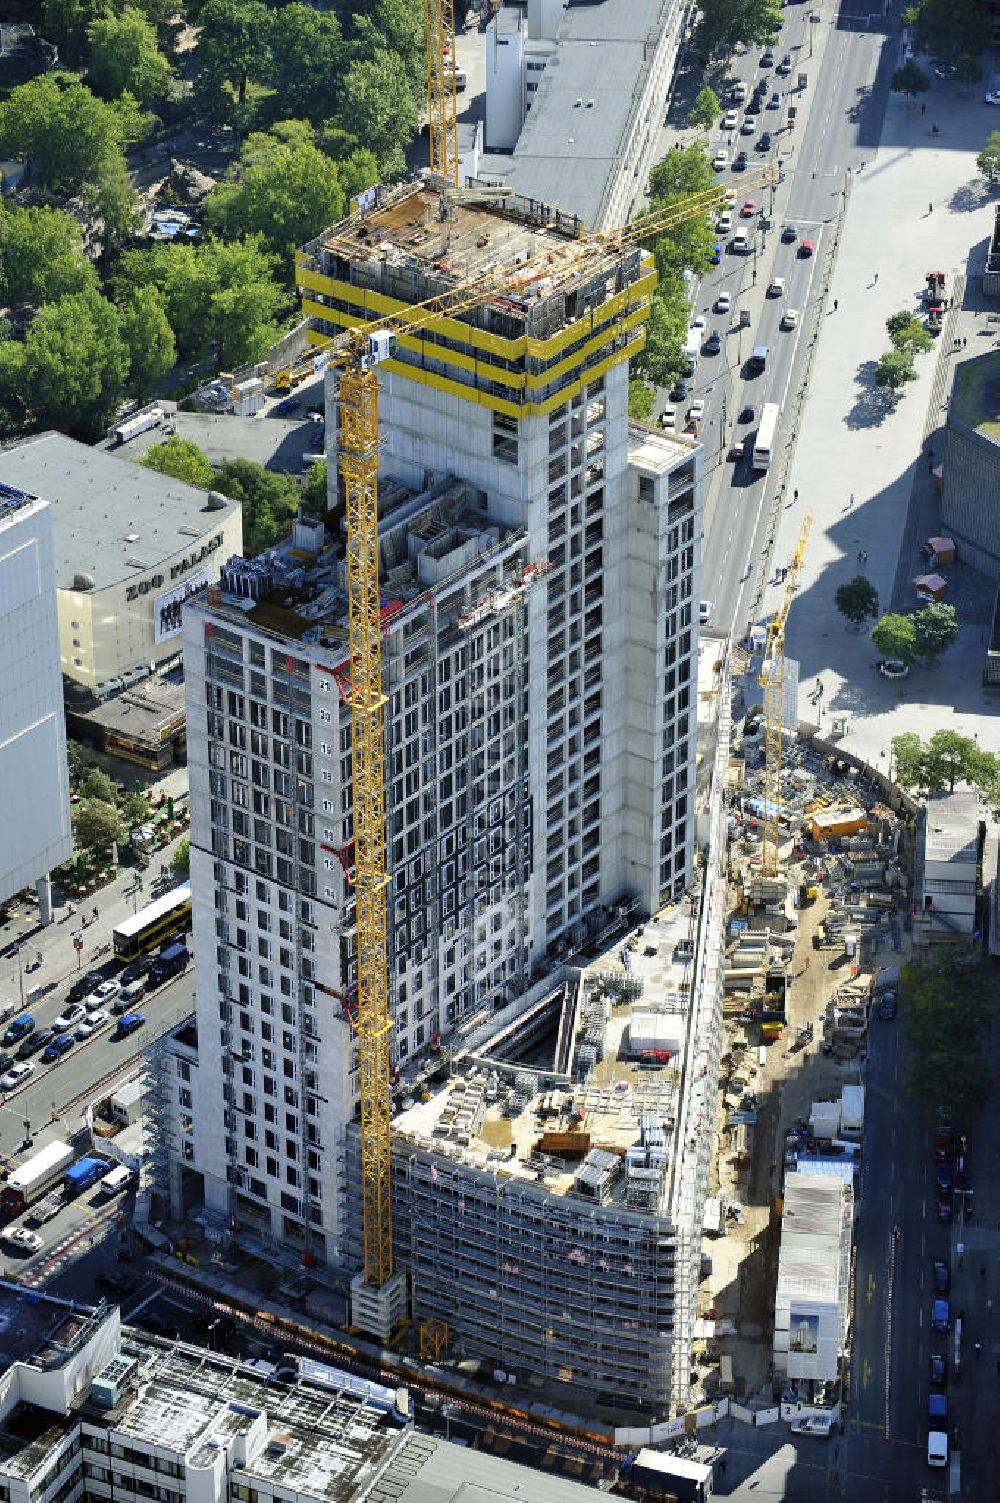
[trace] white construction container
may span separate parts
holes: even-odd
[[[843,1136],[850,1139],[860,1139],[863,1132],[865,1091],[862,1085],[845,1085],[842,1090],[840,1131]]]

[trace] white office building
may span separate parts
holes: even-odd
[[[60,665],[51,512],[47,502],[20,488],[0,482],[0,734],[0,903],[41,878],[71,855],[73,847]],[[47,918],[47,902],[43,896],[42,917]]]
[[[659,154],[660,138],[688,9],[680,0],[595,0],[586,4],[571,4],[566,0],[528,0],[528,5],[501,5],[488,27],[486,37],[486,130],[479,175],[486,181],[509,184],[521,197],[577,214],[588,229],[597,230],[627,223],[644,204],[643,192]]]

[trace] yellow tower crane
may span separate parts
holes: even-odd
[[[458,160],[454,0],[425,0],[426,69],[431,171],[458,186]]]
[[[494,297],[509,297],[554,274],[594,274],[603,259],[611,264],[618,254],[700,214],[717,210],[725,202],[722,190],[715,186],[616,230],[569,240],[554,235],[546,252],[528,260],[515,259],[472,283],[456,285],[431,299],[348,330],[314,346],[314,353],[329,350],[331,363],[343,367],[339,385],[341,470],[346,504],[353,771],[358,993],[357,1032],[359,1045],[365,1284],[380,1290],[393,1276],[391,1193],[389,999],[387,969],[387,874],[385,860],[383,707],[378,532],[378,365],[391,355],[395,339],[472,309]],[[745,178],[746,186],[774,183],[773,169]]]
[[[762,875],[775,878],[779,872],[779,850],[781,802],[781,776],[785,672],[785,634],[787,621],[803,562],[812,520],[811,514],[807,514],[801,528],[792,560],[786,575],[783,599],[768,626],[759,682],[764,689],[765,751],[765,779],[763,823]]]

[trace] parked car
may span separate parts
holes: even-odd
[[[105,980],[102,971],[89,971],[75,981],[69,989],[67,1000],[72,1003],[81,1000],[89,994]]]
[[[16,1252],[29,1255],[41,1251],[44,1244],[43,1239],[38,1233],[20,1225],[5,1230],[0,1238],[5,1246]]]
[[[20,1042],[31,1034],[35,1027],[34,1018],[26,1013],[14,1019],[3,1033],[1,1042],[6,1046]]]
[[[0,1051],[0,1074],[5,1073],[13,1064],[15,1060],[15,1056],[13,1052],[8,1050]]]
[[[741,217],[746,218],[752,218],[756,211],[756,200],[749,198],[744,201],[741,210]]]
[[[54,1063],[63,1057],[72,1047],[76,1041],[74,1035],[69,1032],[62,1032],[56,1034],[44,1049],[42,1055],[42,1063]]]
[[[121,983],[117,980],[106,980],[101,982],[90,995],[84,1004],[88,1012],[101,1008],[105,1008],[117,997],[121,990]]]
[[[17,1058],[22,1061],[27,1060],[44,1048],[52,1039],[55,1035],[54,1029],[46,1028],[34,1032],[23,1041],[17,1051]]]
[[[728,313],[731,308],[731,294],[727,292],[720,292],[716,299],[715,308],[718,313]]]
[[[155,957],[150,955],[141,957],[126,966],[118,978],[122,986],[128,985],[145,976],[153,965]]]
[[[722,171],[728,166],[728,152],[724,149],[720,147],[716,152],[713,158],[713,168],[717,171]]]
[[[722,211],[716,222],[716,232],[722,235],[728,234],[732,230],[733,218],[731,211]]]
[[[710,264],[714,266],[721,263],[723,251],[721,243],[716,242],[713,246],[710,256]]]
[[[36,1068],[35,1063],[31,1060],[15,1062],[0,1080],[0,1089],[7,1091],[13,1090],[24,1082]]]
[[[741,134],[748,136],[753,135],[756,131],[758,122],[757,117],[754,113],[747,113],[744,118],[741,128]]]
[[[72,1028],[86,1017],[86,1009],[80,1004],[74,1003],[66,1006],[54,1021],[53,1026],[59,1033]]]
[[[740,411],[738,419],[739,423],[752,423],[756,421],[757,415],[755,406],[748,404]]]
[[[938,1353],[932,1353],[930,1357],[930,1383],[936,1387],[945,1386],[947,1382],[948,1368],[947,1358],[943,1355]]]
[[[697,313],[692,318],[690,324],[691,331],[701,331],[706,327],[707,321],[706,316],[702,313]]]
[[[124,1015],[119,1019],[115,1036],[120,1039],[126,1038],[143,1026],[146,1022],[144,1015],[137,1013]]]
[[[792,66],[792,58],[790,53],[786,53],[777,66],[776,72],[784,77],[790,74]]]
[[[948,1300],[943,1298],[935,1298],[932,1305],[930,1328],[934,1334],[948,1334],[951,1325],[950,1306]]]
[[[730,100],[735,103],[740,103],[746,99],[748,91],[748,87],[745,81],[739,80],[730,88]]]
[[[715,355],[721,352],[721,337],[718,330],[713,330],[709,335],[703,347],[705,355]]]
[[[738,109],[732,108],[725,113],[722,123],[722,128],[727,131],[736,129],[739,119]]]
[[[772,135],[770,131],[763,131],[757,143],[757,151],[764,152],[770,151],[772,144]]]
[[[110,1022],[110,1014],[106,1011],[98,1009],[91,1013],[76,1029],[75,1036],[79,1041],[84,1041],[105,1027]]]
[[[701,601],[699,604],[699,625],[705,625],[709,624],[714,606],[714,602],[710,601]]]
[[[945,1295],[950,1292],[951,1275],[948,1263],[941,1258],[933,1258],[933,1285],[936,1294]]]
[[[760,58],[760,67],[774,67],[774,52],[770,49],[766,49]]]
[[[659,415],[658,421],[660,428],[674,430],[676,426],[677,408],[671,405],[664,408]]]
[[[700,420],[704,417],[705,399],[697,399],[691,403],[687,413],[687,418]]]
[[[682,377],[678,377],[671,388],[669,394],[673,402],[681,402],[687,397],[689,390],[688,382]]]
[[[896,991],[887,991],[881,997],[878,1007],[878,1016],[881,1021],[892,1021],[896,1019],[898,1008]]]

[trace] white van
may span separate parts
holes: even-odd
[[[928,1432],[927,1443],[927,1462],[930,1467],[943,1468],[948,1465],[949,1453],[947,1432],[932,1430]]]
[[[101,1179],[98,1189],[109,1198],[119,1193],[131,1184],[133,1179],[133,1172],[124,1165],[119,1165]]]
[[[748,234],[744,231],[740,230],[735,235],[732,242],[732,246],[734,253],[741,254],[746,254],[749,248],[748,239]]]

